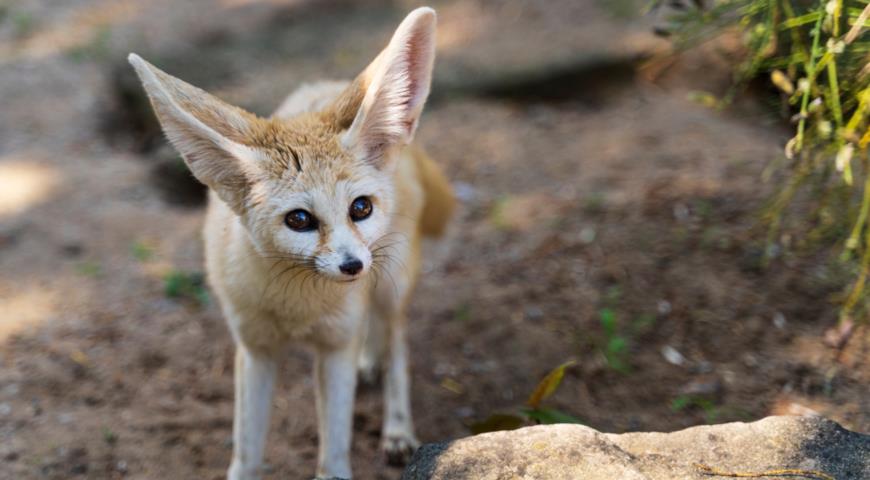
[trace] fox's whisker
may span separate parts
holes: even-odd
[[[264,298],[267,294],[273,284],[280,278],[287,273],[295,269],[301,267],[297,264],[290,264],[276,276],[270,278],[262,292],[258,303],[261,304]],[[275,268],[275,264],[270,268],[270,272]]]

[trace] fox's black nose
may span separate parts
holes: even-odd
[[[343,273],[349,275],[356,275],[363,269],[363,265],[362,261],[356,258],[348,258],[339,266],[339,270]]]

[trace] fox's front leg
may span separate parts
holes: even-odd
[[[276,361],[268,356],[255,354],[239,343],[237,347],[235,361],[235,411],[233,427],[233,458],[228,474],[228,480],[255,480],[261,478],[261,468],[263,459],[265,442],[267,435],[276,368]]]
[[[359,339],[355,338],[346,345],[338,348],[322,348],[318,350],[315,365],[319,443],[319,449],[317,473],[318,478],[329,478],[334,477],[347,479],[351,478],[350,452],[352,433],[352,418],[357,376],[357,359],[359,347]]]

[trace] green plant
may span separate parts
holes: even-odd
[[[109,445],[113,445],[117,443],[118,439],[118,435],[114,432],[107,426],[103,426],[101,430],[102,436],[104,442]]]
[[[130,245],[130,252],[133,257],[140,262],[144,262],[149,260],[153,258],[154,252],[152,248],[146,243],[142,241],[137,241]]]
[[[12,20],[14,28],[15,36],[19,38],[23,38],[29,36],[35,29],[36,25],[35,18],[28,12],[15,12],[12,16]]]
[[[598,0],[598,5],[615,18],[624,19],[630,19],[637,15],[637,6],[633,0]]]
[[[101,264],[95,261],[84,261],[76,265],[76,270],[80,275],[88,277],[98,277],[102,275],[103,271]]]
[[[164,277],[164,292],[167,297],[174,298],[185,298],[194,300],[200,305],[206,305],[209,300],[208,292],[205,286],[204,275],[200,272],[188,272],[177,270],[173,270]]]
[[[568,361],[557,367],[547,374],[538,384],[527,400],[525,406],[515,412],[494,414],[479,422],[474,423],[469,426],[470,431],[474,434],[503,430],[511,430],[532,424],[583,423],[571,415],[554,408],[541,406],[543,402],[555,392],[563,380],[566,369],[574,365],[575,361]]]
[[[599,337],[591,339],[593,346],[599,350],[604,358],[608,367],[620,373],[627,374],[631,372],[631,346],[635,337],[643,333],[655,324],[656,319],[654,315],[643,313],[637,316],[631,322],[619,322],[616,311],[623,294],[622,286],[612,285],[604,291],[602,302],[605,306],[599,310],[599,320],[603,334]]]
[[[683,411],[692,408],[699,408],[704,411],[706,422],[711,424],[715,422],[719,416],[720,412],[716,404],[711,400],[703,397],[692,395],[680,395],[671,402],[671,410],[675,412]]]
[[[453,318],[455,321],[465,323],[471,320],[473,316],[472,313],[472,309],[471,304],[465,303],[460,305],[454,310],[453,314]]]
[[[696,44],[703,37],[737,28],[741,32],[746,54],[742,62],[736,69],[734,87],[720,99],[710,100],[710,94],[701,94],[709,103],[720,107],[727,104],[747,81],[753,78],[768,78],[793,114],[794,134],[785,146],[785,161],[774,162],[764,175],[769,180],[775,173],[783,177],[783,183],[764,211],[763,220],[768,230],[768,252],[777,252],[784,238],[801,238],[800,247],[814,250],[837,244],[841,253],[839,260],[858,263],[857,274],[841,299],[841,318],[867,312],[867,278],[870,273],[870,230],[867,219],[870,208],[870,120],[870,41],[864,33],[870,22],[870,5],[867,0],[721,0],[711,9],[691,11],[675,18],[678,45]],[[810,209],[795,200],[803,195],[812,200]]]
[[[605,308],[599,311],[600,322],[604,332],[604,338],[600,348],[609,367],[621,373],[630,373],[630,364],[628,344],[628,339],[619,330],[615,312],[609,308]]]
[[[81,62],[89,59],[98,61],[106,59],[111,54],[110,41],[111,43],[112,29],[108,26],[103,26],[96,31],[87,42],[69,50],[68,54],[70,58],[77,62]]]
[[[673,412],[678,412],[699,409],[704,412],[705,420],[709,425],[720,421],[743,420],[742,421],[750,420],[754,417],[747,411],[739,407],[724,405],[720,405],[712,399],[704,396],[698,395],[683,394],[678,396],[672,400],[670,407]]]
[[[508,230],[510,227],[510,223],[506,216],[506,212],[510,201],[511,201],[509,196],[500,196],[494,200],[493,204],[489,212],[489,219],[491,224],[496,228],[500,230]]]
[[[586,195],[583,201],[582,199],[584,212],[591,215],[604,213],[606,206],[606,198],[603,193],[597,192],[593,192]]]

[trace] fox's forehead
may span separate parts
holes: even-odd
[[[262,119],[248,133],[245,143],[265,154],[263,169],[270,179],[279,180],[295,178],[301,181],[314,177],[318,180],[343,180],[352,175],[356,163],[351,155],[342,148],[339,141],[340,129],[319,115],[306,115],[291,119]]]
[[[257,128],[249,133],[246,143],[264,154],[262,170],[265,176],[252,190],[251,195],[255,203],[281,204],[288,201],[302,207],[313,208],[320,204],[340,199],[347,201],[346,197],[391,195],[382,172],[373,166],[358,159],[341,147],[339,137],[343,130],[322,117],[313,114],[289,119],[264,119]]]
[[[287,211],[299,208],[313,212],[318,216],[338,214],[345,214],[349,204],[353,199],[363,196],[369,197],[382,208],[390,208],[394,193],[389,181],[385,177],[372,167],[360,162],[345,162],[335,158],[308,158],[300,154],[301,171],[291,165],[284,172],[283,176],[264,179],[252,185],[249,198],[251,205],[265,206],[274,211]]]

